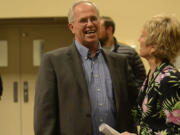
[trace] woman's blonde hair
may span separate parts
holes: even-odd
[[[150,20],[145,23],[144,28],[144,29],[147,33],[146,45],[154,45],[156,49],[156,51],[152,54],[157,58],[163,60],[163,59],[167,59],[172,62],[174,62],[174,61],[177,56],[180,49],[180,24],[178,20],[172,15],[159,15],[152,17]]]

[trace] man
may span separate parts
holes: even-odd
[[[143,63],[140,58],[136,51],[132,48],[128,46],[117,42],[116,38],[114,36],[115,28],[115,24],[111,17],[103,16],[100,19],[100,34],[99,38],[104,49],[105,48],[110,49],[112,51],[118,53],[127,57],[130,67],[131,68],[136,79],[135,80],[139,88],[141,87],[145,78],[146,74],[145,69]]]
[[[35,98],[34,126],[35,130],[35,135],[100,135],[98,128],[100,124],[105,122],[120,132],[127,130],[132,132],[133,128],[132,119],[130,115],[130,110],[135,102],[137,91],[132,82],[128,77],[130,76],[127,69],[127,62],[125,58],[109,51],[103,51],[98,40],[99,32],[99,12],[95,5],[91,2],[85,1],[78,1],[70,9],[68,16],[70,29],[74,35],[75,41],[71,46],[53,51],[45,54],[41,64],[36,87]]]

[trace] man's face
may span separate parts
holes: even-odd
[[[70,23],[69,26],[70,29],[75,36],[75,40],[76,40],[81,44],[86,46],[87,45],[98,44],[99,26],[99,19],[98,14],[95,8],[91,4],[87,3],[82,3],[78,5],[77,5],[74,10],[74,22]]]
[[[104,20],[100,20],[100,27],[99,40],[100,40],[102,44],[106,42],[108,39],[108,35],[107,30],[104,25]]]

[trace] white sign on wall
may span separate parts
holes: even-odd
[[[0,67],[7,67],[8,65],[8,42],[5,40],[0,40]]]
[[[44,40],[33,40],[33,65],[36,66],[40,66],[41,60],[44,50]]]

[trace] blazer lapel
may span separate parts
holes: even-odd
[[[119,69],[120,68],[116,67],[117,63],[117,61],[111,56],[110,55],[111,52],[107,51],[103,49],[103,52],[105,53],[103,53],[108,67],[111,75],[113,89],[115,102],[116,108],[118,112],[119,108],[119,99],[120,99],[119,97],[120,93],[119,89],[120,89],[119,81],[120,81],[117,77],[118,75],[116,74],[120,72],[118,71]]]
[[[73,77],[77,84],[77,91],[80,99],[83,103],[84,107],[82,108],[86,110],[87,115],[90,115],[91,109],[91,108],[88,90],[87,83],[84,72],[82,65],[81,59],[79,54],[74,44],[70,47],[70,50],[68,54],[69,56],[69,60],[70,64],[68,65],[70,65],[74,75]]]
[[[82,65],[81,59],[79,54],[74,44],[70,47],[69,55],[68,53],[69,57],[70,65],[73,71],[74,75],[74,76],[76,80],[79,84],[81,88],[82,89],[87,91],[88,92],[87,84],[85,76],[83,70],[84,72]]]

